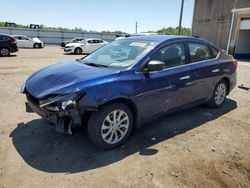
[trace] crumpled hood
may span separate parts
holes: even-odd
[[[35,73],[28,78],[25,84],[26,90],[33,96],[40,99],[52,94],[65,94],[77,91],[83,86],[85,82],[95,79],[110,75],[117,72],[117,69],[103,68],[95,67],[86,65],[82,63],[75,61],[70,62],[61,63],[49,66]]]

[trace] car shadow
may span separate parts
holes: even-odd
[[[4,58],[5,57],[5,58],[12,57],[17,57],[17,55],[15,54],[11,54],[7,56],[1,56],[0,57],[0,58]]]
[[[218,109],[211,109],[204,106],[200,106],[186,111],[180,112],[175,115],[165,116],[157,120],[147,124],[134,131],[127,142],[120,147],[112,150],[105,151],[93,145],[88,138],[87,131],[80,131],[71,137],[66,137],[59,134],[55,131],[53,126],[47,122],[41,119],[33,120],[27,123],[19,123],[10,135],[14,146],[22,158],[32,167],[41,171],[59,173],[74,173],[81,172],[106,166],[119,161],[137,152],[142,156],[153,155],[160,151],[156,149],[151,149],[150,147],[156,144],[200,126],[207,122],[211,121],[237,108],[237,103],[231,99],[227,99],[223,107]]]

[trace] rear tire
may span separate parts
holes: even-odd
[[[98,111],[91,114],[88,124],[88,131],[89,137],[92,142],[99,147],[103,149],[109,149],[117,147],[123,143],[129,136],[132,130],[133,124],[133,117],[130,109],[125,105],[121,103],[114,103],[105,106]]]
[[[82,49],[80,48],[76,48],[74,52],[76,55],[80,55],[82,53]]]
[[[226,98],[226,96],[228,92],[228,87],[226,82],[224,81],[226,80],[220,80],[218,84],[216,86],[214,90],[213,95],[210,100],[209,99],[208,106],[209,106],[213,108],[217,108],[221,107],[224,103]]]
[[[10,50],[7,48],[3,48],[5,47],[1,48],[0,49],[0,56],[5,56],[3,57],[8,56],[10,55]]]

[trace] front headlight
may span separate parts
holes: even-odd
[[[40,103],[40,107],[47,107],[51,105],[53,105],[57,112],[60,109],[64,110],[68,107],[71,106],[75,106],[77,101],[82,98],[84,94],[77,92],[76,93],[66,94],[68,95],[57,96],[53,96],[39,102]]]

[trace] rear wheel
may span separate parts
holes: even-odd
[[[9,56],[10,54],[10,50],[7,48],[0,48],[0,55],[3,56]]]
[[[221,80],[216,86],[214,90],[213,96],[212,97],[208,103],[209,106],[213,108],[217,108],[222,106],[225,101],[228,89],[228,87],[225,81],[223,80]]]
[[[82,53],[82,49],[80,48],[76,48],[74,52],[75,54],[80,55]]]
[[[100,111],[96,112],[93,112],[90,117],[88,125],[88,133],[90,138],[93,143],[100,147],[104,149],[109,149],[114,148],[118,146],[124,142],[129,136],[131,132],[133,124],[133,117],[131,112],[129,108],[125,105],[121,103],[115,103],[103,107]]]

